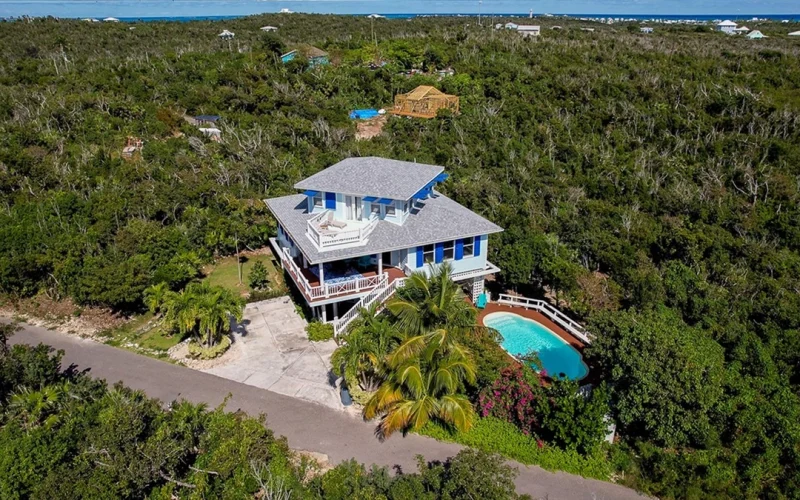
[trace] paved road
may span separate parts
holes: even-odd
[[[415,455],[422,454],[429,460],[443,460],[458,453],[460,446],[412,434],[405,437],[396,435],[382,442],[374,437],[374,426],[325,407],[136,354],[131,352],[30,325],[22,325],[23,329],[11,338],[11,343],[48,344],[65,351],[64,366],[75,364],[81,369],[88,369],[92,376],[105,379],[110,383],[121,381],[131,388],[142,390],[150,396],[165,401],[184,399],[197,403],[203,402],[213,407],[220,404],[228,393],[232,395],[226,407],[231,411],[239,409],[253,415],[266,412],[269,426],[278,434],[286,436],[291,448],[326,453],[333,464],[353,458],[366,464],[373,463],[412,472],[416,470]],[[639,499],[643,497],[629,489],[613,484],[563,473],[552,473],[537,467],[527,466],[512,462],[521,471],[516,481],[518,492],[531,494],[534,498],[563,499]]]

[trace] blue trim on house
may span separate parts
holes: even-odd
[[[476,236],[474,239],[474,256],[477,256],[476,257],[481,255],[481,246],[482,236]]]
[[[320,193],[318,192],[320,191],[311,190],[307,190],[302,193],[305,195],[311,197],[315,196]]]
[[[378,203],[384,205],[389,205],[393,203],[393,200],[388,198],[383,198],[379,200],[378,199]]]
[[[336,193],[330,192],[326,192],[325,195],[325,203],[326,209],[336,209]]]
[[[464,249],[464,240],[462,239],[457,239],[455,242],[455,260],[461,260],[463,259]]]
[[[373,196],[366,196],[368,197],[364,197],[363,200],[365,202],[374,202],[378,200],[378,198]]]
[[[449,174],[445,173],[440,173],[434,180],[434,182],[443,182],[449,178]]]
[[[421,268],[424,264],[424,249],[422,246],[418,246],[416,250],[416,268]]]
[[[435,263],[439,264],[443,262],[443,255],[444,243],[440,242],[435,244]]]

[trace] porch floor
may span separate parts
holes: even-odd
[[[530,309],[505,305],[494,303],[488,303],[484,309],[480,311],[478,318],[479,324],[483,325],[483,319],[489,314],[497,312],[511,312],[521,316],[538,322],[545,326],[582,353],[586,345],[580,340],[576,338],[542,314],[536,311]]]

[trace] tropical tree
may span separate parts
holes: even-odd
[[[428,274],[421,272],[415,272],[407,279],[403,288],[398,291],[396,297],[387,303],[387,308],[398,319],[398,327],[407,334],[416,335],[443,327],[462,331],[476,326],[477,311],[465,298],[463,291],[452,279],[452,266],[448,261],[438,265],[431,265]]]
[[[9,412],[11,419],[17,419],[26,430],[30,430],[41,425],[48,429],[59,421],[58,413],[61,406],[63,391],[59,386],[51,385],[38,390],[34,390],[27,387],[22,387],[11,396],[9,403]]]
[[[447,329],[439,329],[432,332],[411,337],[404,341],[387,359],[388,372],[386,380],[369,400],[364,410],[364,417],[369,420],[383,413],[379,429],[382,436],[388,436],[398,430],[420,429],[433,418],[462,431],[469,430],[475,419],[475,412],[469,399],[463,394],[465,381],[474,384],[476,372],[475,363],[467,349],[455,341]]]
[[[230,317],[241,321],[245,302],[230,291],[221,287],[212,287],[205,283],[192,283],[180,292],[174,292],[162,289],[162,284],[153,286],[147,289],[145,293],[148,304],[152,312],[161,311],[164,322],[171,330],[178,332],[181,336],[194,335],[208,347],[214,345],[223,333],[230,331]]]
[[[357,379],[362,389],[369,392],[375,391],[383,380],[384,366],[386,357],[399,343],[400,335],[398,331],[386,316],[378,313],[379,304],[375,302],[368,308],[360,308],[359,316],[351,325],[341,344],[334,352],[331,359],[334,373],[339,376]]]

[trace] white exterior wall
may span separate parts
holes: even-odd
[[[480,256],[465,257],[459,260],[451,259],[444,260],[450,262],[453,268],[453,272],[457,273],[477,269],[481,269],[485,268],[487,262],[488,246],[488,235],[482,235],[480,238]],[[408,248],[406,258],[404,262],[409,269],[413,271],[430,269],[428,264],[423,264],[419,269],[416,265],[417,247]]]
[[[396,212],[394,216],[387,216],[386,211],[386,205],[381,205],[380,219],[400,225],[408,218],[412,204],[409,200],[408,211],[404,210],[405,202],[401,200],[393,200]],[[347,216],[346,195],[342,193],[336,193],[336,207],[334,211],[334,218],[338,220],[347,221]],[[308,197],[307,201],[309,213],[318,213],[325,210],[325,193],[321,192],[323,199],[322,208],[318,207],[314,210],[312,198]],[[362,220],[366,220],[371,212],[371,208],[372,202],[364,202],[362,196]],[[357,197],[353,195],[354,200]]]

